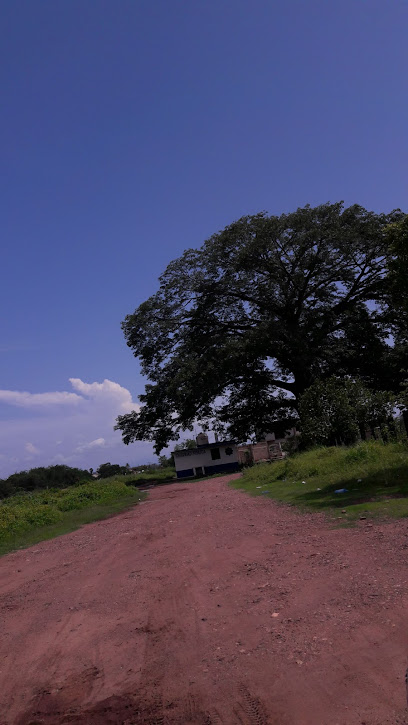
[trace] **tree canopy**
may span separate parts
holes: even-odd
[[[90,481],[92,477],[89,470],[74,468],[60,464],[55,466],[33,468],[28,471],[23,471],[12,474],[6,480],[0,480],[0,498],[10,496],[21,491],[33,491],[37,489],[48,488],[63,488],[74,485],[81,481]]]
[[[263,213],[241,218],[207,240],[200,249],[190,249],[169,265],[161,277],[158,291],[127,316],[122,325],[127,343],[141,363],[142,371],[149,381],[142,397],[140,411],[118,417],[117,426],[126,444],[136,440],[153,440],[157,453],[196,421],[209,424],[222,434],[245,439],[286,416],[289,422],[296,418],[301,395],[317,379],[326,379],[333,375],[358,376],[371,389],[394,389],[400,385],[389,340],[394,325],[388,271],[397,254],[390,240],[390,229],[398,230],[406,217],[398,210],[385,214],[376,214],[356,205],[346,208],[340,203],[300,208],[291,213],[273,217]]]
[[[405,216],[402,220],[390,225],[387,230],[387,235],[391,253],[389,263],[389,308],[391,311],[390,320],[396,340],[403,343],[408,344],[408,216]]]
[[[126,474],[130,472],[129,464],[126,464],[126,466],[122,466],[118,464],[112,464],[109,462],[101,464],[98,468],[96,472],[99,478],[109,478],[109,477],[121,474]]]

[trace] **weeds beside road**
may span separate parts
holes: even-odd
[[[262,495],[290,504],[317,511],[321,511],[338,516],[341,508],[345,520],[352,520],[364,516],[408,517],[408,445],[402,442],[385,444],[379,441],[358,444],[350,448],[342,447],[319,448],[270,464],[258,464],[246,470],[242,478],[231,483],[235,488],[242,489],[253,495]],[[346,489],[345,493],[335,493],[342,489]]]
[[[118,512],[131,505],[139,502],[144,495],[135,488],[115,479],[103,479],[63,489],[51,489],[17,495],[4,500],[0,504],[0,554],[4,554],[14,549],[26,547],[39,542],[74,530],[86,523],[104,518]]]

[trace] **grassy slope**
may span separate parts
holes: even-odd
[[[338,447],[315,449],[272,464],[259,464],[245,471],[243,478],[231,483],[235,488],[243,489],[254,495],[265,495],[274,499],[306,508],[338,515],[342,509],[346,511],[343,518],[352,520],[362,515],[401,517],[408,516],[408,445],[403,443],[384,444],[380,442],[369,442],[348,448]],[[336,494],[335,489],[348,489],[348,493]]]
[[[123,482],[111,479],[103,481],[97,481],[61,490],[45,490],[13,496],[0,502],[0,555],[17,548],[23,548],[39,542],[74,530],[86,523],[105,518],[139,502],[145,496],[135,488],[126,486]]]

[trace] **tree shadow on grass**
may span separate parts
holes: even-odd
[[[356,478],[345,478],[333,484],[327,485],[320,490],[306,491],[293,498],[293,503],[321,510],[327,508],[346,508],[353,505],[395,498],[408,498],[408,464],[397,467],[390,467],[367,476],[359,482]],[[336,494],[335,491],[341,489],[348,489],[345,493]]]

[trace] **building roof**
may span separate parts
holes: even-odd
[[[237,445],[235,440],[228,440],[226,441],[217,441],[212,443],[208,443],[196,446],[195,448],[187,448],[173,451],[173,455],[176,456],[179,454],[183,456],[185,455],[186,451],[190,451],[192,453],[201,451],[204,449],[216,448],[228,446],[235,446]]]

